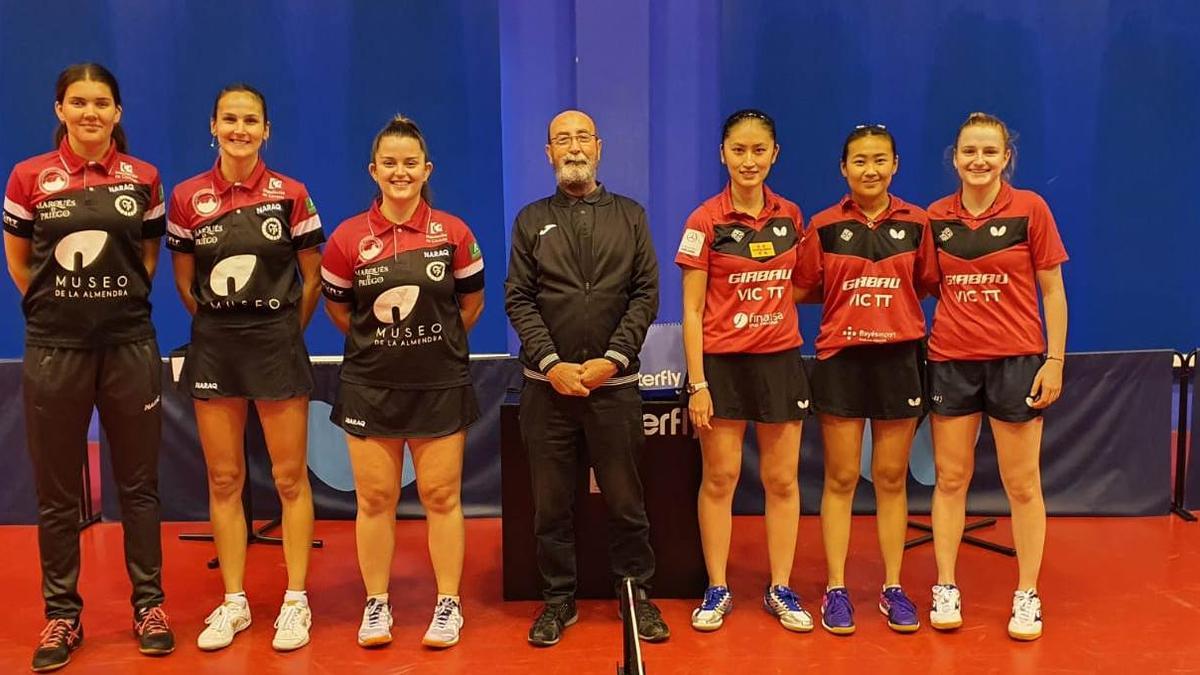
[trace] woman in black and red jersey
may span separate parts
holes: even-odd
[[[986,413],[995,442],[1000,473],[1012,512],[1012,526],[1019,576],[1007,632],[1016,640],[1034,640],[1042,634],[1041,604],[1036,588],[1043,551],[1046,522],[1039,463],[1043,424],[1040,415],[1061,393],[1068,310],[1060,266],[1068,258],[1049,207],[1038,194],[1009,185],[1015,161],[1012,139],[1004,122],[985,113],[972,113],[959,128],[952,160],[962,183],[960,190],[931,204],[929,212],[941,275],[938,303],[929,343],[928,379],[937,480],[933,503],[933,528],[939,581],[933,589],[932,625],[941,630],[962,625],[960,595],[955,583],[955,563],[964,525],[966,492],[974,469],[974,452],[982,418]],[[1039,290],[1045,314],[1045,328],[1039,313]]]
[[[55,90],[56,150],[19,162],[10,174],[3,205],[4,243],[8,270],[23,298],[26,332],[23,389],[27,442],[35,472],[39,511],[39,542],[47,623],[31,664],[36,672],[63,667],[84,638],[80,618],[82,600],[77,589],[79,570],[79,509],[89,421],[95,406],[112,449],[113,470],[119,492],[127,570],[133,586],[134,630],[143,654],[166,654],[174,650],[174,639],[162,607],[160,522],[157,473],[161,428],[161,365],[148,297],[165,222],[161,183],[156,168],[126,154],[120,90],[113,74],[97,63],[70,65],[59,76]]]
[[[428,181],[433,169],[424,138],[414,121],[398,116],[375,136],[368,169],[381,194],[368,210],[342,222],[332,236],[323,258],[322,273],[327,313],[346,337],[344,360],[332,420],[346,431],[357,493],[356,533],[359,562],[367,597],[357,642],[366,648],[390,643],[392,619],[388,591],[405,444],[412,454],[419,497],[427,516],[428,544],[437,584],[437,605],[422,644],[435,648],[457,645],[463,620],[459,592],[466,543],[460,498],[462,466],[467,427],[480,415],[470,378],[467,334],[483,311],[483,258],[474,236],[463,220],[429,205]]]
[[[219,156],[212,168],[183,182],[172,193],[168,223],[168,247],[172,249],[176,288],[194,320],[181,383],[194,400],[197,427],[207,466],[211,522],[225,591],[224,601],[209,615],[197,642],[202,650],[222,649],[252,622],[244,587],[247,535],[241,496],[246,476],[243,444],[249,401],[253,401],[262,426],[282,509],[283,547],[288,579],[272,645],[282,652],[307,645],[311,620],[305,589],[314,515],[306,462],[308,398],[313,383],[302,333],[319,301],[321,221],[303,183],[267,168],[259,152],[271,133],[264,96],[248,84],[232,84],[218,92],[209,126]]]
[[[849,186],[849,195],[811,219],[810,231],[803,244],[799,287],[823,288],[823,309],[813,380],[814,407],[819,416],[823,436],[825,468],[821,515],[828,572],[826,593],[822,605],[822,626],[834,634],[854,633],[853,607],[844,581],[854,495],[859,479],[864,428],[870,420],[872,444],[871,471],[877,506],[877,529],[884,565],[884,579],[878,607],[893,630],[910,633],[920,627],[916,609],[899,584],[907,524],[906,478],[912,437],[924,409],[923,377],[925,321],[918,297],[937,282],[937,271],[926,212],[888,192],[899,163],[893,136],[881,125],[860,125],[850,133],[843,144],[841,171]]]
[[[741,110],[730,116],[723,125],[720,158],[731,178],[723,191],[704,202],[688,218],[675,261],[683,270],[683,334],[688,373],[688,403],[690,419],[699,432],[703,458],[703,479],[698,501],[698,515],[709,584],[700,606],[692,613],[692,626],[701,631],[717,631],[733,604],[725,576],[731,535],[731,506],[742,463],[742,444],[748,421],[754,421],[760,453],[760,475],[765,493],[765,518],[771,579],[763,599],[765,609],[776,616],[787,630],[811,632],[813,621],[790,586],[799,514],[798,465],[802,423],[810,408],[809,388],[798,350],[801,340],[793,297],[793,277],[804,227],[799,207],[768,189],[764,182],[779,154],[773,119],[758,110]]]

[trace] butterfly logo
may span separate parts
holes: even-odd
[[[1005,234],[1007,230],[1006,226],[1002,225],[1000,226],[990,226],[989,230],[993,237],[1000,237]]]
[[[899,240],[903,240],[906,236],[906,231],[902,229],[893,229],[889,228],[889,235],[894,239]]]
[[[772,228],[773,233],[778,237],[785,237],[788,230],[786,226],[776,226]]]

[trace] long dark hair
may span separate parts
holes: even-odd
[[[55,102],[61,105],[64,101],[66,91],[69,86],[79,81],[93,81],[102,83],[108,86],[112,94],[115,106],[122,106],[119,85],[114,75],[105,67],[97,63],[87,62],[69,66],[61,72],[57,79],[55,90]],[[111,138],[119,152],[125,153],[129,150],[126,135],[121,125],[117,122],[112,129]],[[65,123],[60,122],[54,134],[55,147],[59,146],[67,133]]]
[[[416,139],[426,160],[430,161],[426,142],[417,124],[411,119],[399,114],[390,120],[386,126],[377,133],[372,144],[370,161],[374,163],[376,154],[383,139],[392,136],[402,138],[406,137]],[[420,196],[428,204],[432,207],[432,195],[428,180],[422,186]]]

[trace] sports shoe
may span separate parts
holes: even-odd
[[[701,605],[692,612],[691,619],[691,624],[694,629],[704,632],[710,632],[719,629],[723,623],[724,616],[732,610],[733,606],[731,594],[727,586],[711,586],[706,589]]]
[[[40,640],[32,660],[32,671],[37,672],[49,672],[67,665],[70,659],[70,653],[81,646],[83,638],[82,626],[79,617],[69,618],[50,618],[40,635]]]
[[[390,604],[374,598],[368,598],[364,609],[362,621],[358,632],[357,639],[359,646],[366,648],[383,646],[388,644],[393,640],[390,631],[393,624],[392,610]]]
[[[827,631],[837,635],[848,635],[855,632],[855,626],[853,618],[854,609],[846,589],[842,587],[837,587],[826,591],[821,607],[822,625]]]
[[[276,630],[271,646],[278,651],[290,651],[298,649],[309,643],[312,618],[311,609],[307,604],[295,601],[285,601],[282,605],[278,616],[273,626]]]
[[[1014,594],[1012,613],[1008,627],[1008,632],[1010,637],[1017,640],[1028,641],[1035,640],[1041,637],[1043,628],[1040,599],[1035,589],[1031,589],[1023,591],[1018,590]]]
[[[662,642],[668,639],[670,635],[669,627],[663,619],[659,609],[648,597],[644,589],[638,588],[634,600],[634,606],[638,637],[643,641],[653,643]],[[624,617],[625,602],[618,602],[619,616]]]
[[[920,625],[915,605],[906,595],[900,586],[890,586],[884,588],[880,595],[878,607],[881,613],[886,616],[889,628],[899,633],[911,633],[917,631]]]
[[[786,629],[797,632],[808,632],[813,630],[814,624],[810,613],[802,608],[799,597],[788,587],[783,585],[768,586],[764,596],[763,606],[766,611],[778,617],[781,624]]]
[[[243,602],[227,601],[218,606],[205,620],[206,627],[199,635],[197,639],[197,645],[199,649],[209,651],[222,649],[230,645],[236,634],[250,627],[252,620],[248,603]]]
[[[535,620],[528,633],[528,642],[536,646],[543,647],[553,646],[558,643],[565,628],[575,623],[578,619],[578,614],[574,600],[570,599],[563,601],[545,604],[541,612]]]
[[[446,648],[454,646],[459,642],[461,630],[464,622],[459,603],[450,598],[442,598],[435,607],[433,618],[422,640],[423,645],[436,648]]]
[[[160,605],[137,610],[134,619],[133,630],[138,640],[139,650],[142,654],[156,656],[171,654],[175,648],[175,641],[173,633],[168,624],[168,617]]]
[[[954,584],[939,584],[932,587],[932,600],[930,612],[930,620],[932,627],[938,630],[951,630],[959,628],[962,624],[960,591]]]

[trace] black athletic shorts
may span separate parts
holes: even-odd
[[[364,437],[406,438],[435,438],[450,435],[470,425],[479,418],[480,412],[472,384],[443,389],[420,390],[398,389],[351,383],[340,381],[330,418],[333,423],[351,434]]]
[[[923,385],[924,349],[921,341],[907,341],[900,343],[846,347],[828,358],[816,361],[812,377],[813,401],[816,412],[842,417],[889,420],[921,417],[928,409]]]
[[[959,416],[982,412],[993,418],[1009,422],[1024,422],[1038,417],[1042,411],[1030,407],[1029,393],[1037,373],[1045,361],[1043,355],[1025,355],[982,361],[928,361],[928,388],[932,411],[938,415]]]
[[[198,399],[233,397],[257,400],[284,400],[309,394],[314,386],[309,357],[296,313],[292,312],[277,318],[234,326],[202,314],[194,318],[180,381],[181,390]]]
[[[714,417],[725,419],[777,423],[803,420],[811,412],[811,397],[809,384],[798,348],[775,353],[757,354],[734,353],[724,354],[704,354],[703,359],[705,373],[713,403]],[[686,389],[683,400],[686,406]]]

